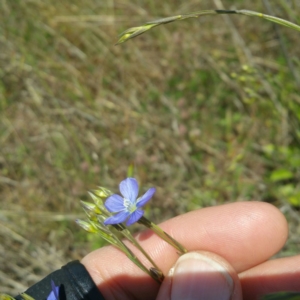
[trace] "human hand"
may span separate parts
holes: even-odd
[[[163,272],[167,274],[174,264],[173,275],[168,275],[160,287],[152,278],[145,274],[121,252],[112,246],[103,247],[87,255],[82,261],[88,271],[101,292],[106,299],[141,299],[145,300],[180,299],[211,299],[254,300],[265,294],[279,291],[288,290],[300,291],[299,279],[300,271],[300,256],[279,259],[266,261],[282,248],[288,235],[287,223],[280,211],[271,205],[261,202],[238,202],[230,204],[198,210],[173,218],[163,223],[159,226],[186,247],[190,253],[184,255],[179,258],[173,248],[150,231],[146,231],[138,234],[137,239],[143,247],[153,258]],[[137,253],[142,262],[147,266],[147,261]]]

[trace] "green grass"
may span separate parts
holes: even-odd
[[[0,284],[3,292],[14,294],[67,261],[81,257],[90,250],[103,245],[102,241],[85,234],[74,223],[75,219],[83,216],[79,201],[88,199],[87,191],[101,185],[117,192],[118,183],[126,177],[128,166],[134,162],[136,176],[144,188],[155,185],[158,190],[147,213],[151,220],[157,222],[190,210],[228,202],[254,199],[274,203],[286,213],[291,225],[292,236],[282,255],[299,251],[299,222],[296,210],[300,205],[300,129],[299,71],[299,32],[286,28],[278,28],[282,38],[280,43],[270,22],[245,16],[209,16],[158,27],[146,34],[119,46],[114,46],[122,30],[159,18],[195,10],[216,9],[211,1],[201,1],[198,6],[191,0],[180,6],[173,0],[168,0],[158,4],[153,1],[84,1],[54,0],[0,1],[1,18],[0,23],[0,209]],[[284,1],[278,0],[272,3],[275,15],[300,24],[296,8]],[[269,13],[258,0],[245,8],[243,1],[223,1],[225,8],[247,9]],[[293,65],[287,63],[284,46]],[[25,268],[32,278],[22,272]]]

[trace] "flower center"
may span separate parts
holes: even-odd
[[[128,199],[124,198],[124,206],[127,211],[131,213],[133,213],[137,208],[135,203],[133,203]]]

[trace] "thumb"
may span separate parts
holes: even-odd
[[[242,295],[240,283],[237,275],[235,271],[227,261],[214,253],[200,251],[198,252],[191,252],[181,256],[170,270],[168,275],[162,284],[157,297],[156,300],[195,300],[199,300],[203,299],[208,300],[242,300]]]

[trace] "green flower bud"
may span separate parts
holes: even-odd
[[[84,221],[79,219],[77,219],[76,222],[78,225],[88,232],[93,233],[98,233],[98,229],[97,228],[93,223]]]

